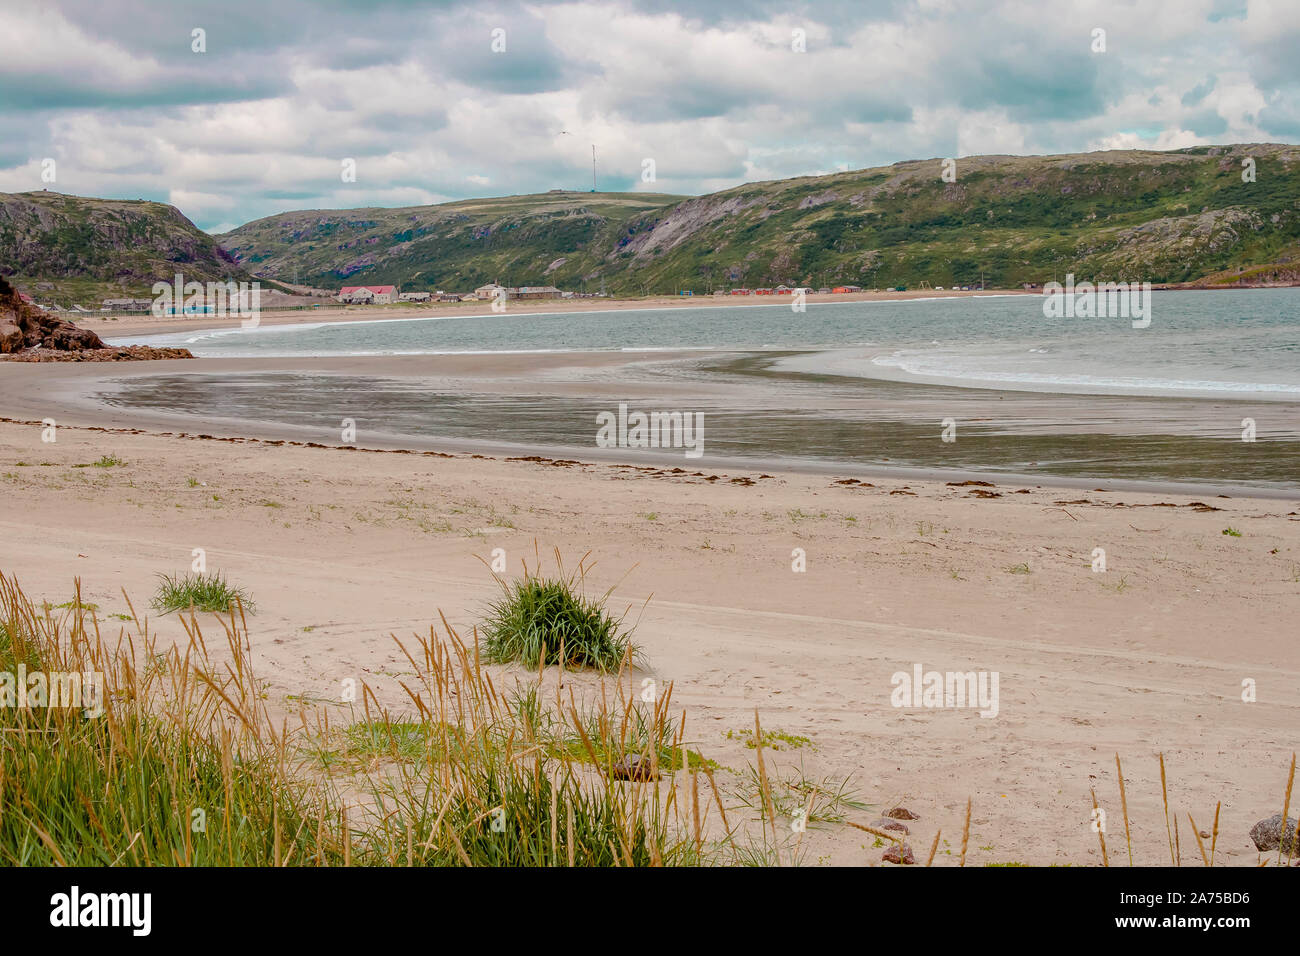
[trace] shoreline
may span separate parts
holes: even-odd
[[[1151,496],[1228,499],[1240,502],[1272,503],[1285,501],[1300,509],[1300,488],[1280,488],[1201,481],[1118,479],[1114,477],[1035,475],[985,469],[843,463],[715,456],[705,463],[628,450],[608,455],[587,447],[559,445],[531,445],[485,440],[431,439],[420,441],[375,439],[365,444],[349,445],[307,440],[313,436],[294,426],[274,424],[262,429],[231,434],[166,430],[161,422],[147,428],[129,425],[59,424],[60,429],[109,435],[146,435],[154,438],[279,447],[283,446],[347,452],[515,462],[522,461],[557,467],[599,468],[670,474],[679,472],[708,481],[727,479],[735,483],[752,484],[756,478],[847,478],[846,485],[863,484],[859,479],[873,478],[880,481],[914,481],[931,485],[1016,486],[1041,490],[1123,492]],[[0,424],[42,428],[43,420],[0,416]],[[178,416],[173,428],[186,424]]]
[[[264,310],[259,317],[259,326],[311,325],[356,322],[505,315],[525,316],[555,313],[654,311],[668,309],[750,307],[789,307],[788,296],[653,296],[637,298],[562,299],[514,301],[504,313],[493,312],[489,301],[431,306],[416,304],[398,304],[375,306],[323,306],[317,309]],[[58,313],[59,317],[73,320],[77,326],[105,335],[141,335],[215,331],[240,327],[243,318],[198,316],[192,318],[160,317],[138,313]],[[908,290],[901,292],[889,291],[815,295],[808,295],[805,301],[811,305],[1019,296],[1042,296],[1042,289],[992,289],[968,291]],[[1153,292],[1247,292],[1299,288],[1295,285],[1274,285],[1207,287],[1182,285],[1153,286]]]
[[[511,315],[518,317],[553,313],[649,311],[678,308],[778,307],[789,308],[790,296],[700,296],[655,296],[640,298],[513,300],[504,312],[494,312],[490,301],[433,306],[415,305],[341,306],[299,311],[263,311],[259,317],[259,326],[306,325],[354,322]],[[238,328],[243,320],[237,317],[223,319],[206,316],[183,319],[122,312],[116,316],[92,314],[74,316],[77,325],[103,334],[159,334],[190,331],[199,332]],[[1042,294],[1035,290],[993,290],[960,292],[927,290],[909,290],[903,292],[853,293],[806,296],[808,304],[826,304],[947,298],[992,297]]]

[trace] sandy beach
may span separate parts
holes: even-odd
[[[1136,863],[1169,864],[1157,755],[1164,752],[1172,807],[1181,817],[1184,863],[1196,853],[1185,814],[1204,826],[1222,800],[1218,856],[1223,864],[1254,865],[1249,826],[1279,809],[1300,720],[1300,679],[1292,651],[1300,592],[1300,495],[1267,498],[1121,490],[1106,482],[1072,489],[999,480],[965,485],[886,474],[874,477],[597,461],[595,457],[414,450],[361,440],[351,449],[328,439],[198,428],[90,407],[66,398],[93,369],[76,366],[0,366],[1,569],[16,575],[29,593],[57,605],[72,598],[75,580],[112,630],[128,596],[143,615],[160,573],[186,571],[194,548],[257,599],[249,640],[271,708],[292,715],[305,699],[327,701],[340,678],[360,675],[398,712],[403,661],[391,637],[426,631],[442,614],[468,634],[495,588],[484,562],[503,548],[511,570],[558,547],[569,564],[592,552],[591,592],[615,586],[612,607],[630,608],[649,677],[674,684],[674,701],[687,712],[687,738],[720,766],[720,786],[737,785],[751,756],[738,735],[755,717],[796,741],[768,757],[789,773],[840,781],[874,809],[853,814],[861,823],[900,803],[916,813],[912,843],[924,848],[942,828],[937,864],[955,863],[967,798],[973,801],[968,864],[1100,864],[1089,791],[1119,820],[1115,754],[1123,760]],[[996,717],[967,708],[895,707],[892,678],[922,670],[996,672],[1001,680]],[[839,824],[808,830],[809,863],[878,864],[881,852],[868,835]],[[536,357],[498,356],[491,374],[508,377],[532,369]],[[441,356],[436,371],[451,380],[473,375],[473,359]],[[177,361],[111,369],[119,377],[204,365]],[[166,639],[184,639],[176,616],[151,616],[150,628]],[[42,442],[44,417],[57,419],[57,442]],[[615,358],[566,356],[566,363],[609,363]],[[1256,701],[1243,701],[1243,682],[1254,682]],[[499,667],[504,683],[522,672]]]

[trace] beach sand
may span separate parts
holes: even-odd
[[[1169,864],[1157,755],[1164,752],[1184,863],[1200,862],[1186,814],[1207,830],[1221,800],[1218,862],[1253,866],[1250,825],[1279,810],[1300,723],[1300,669],[1293,650],[1300,611],[1300,500],[1072,490],[997,481],[993,488],[889,476],[843,485],[837,475],[650,465],[510,460],[501,455],[377,452],[259,440],[198,438],[196,432],[64,402],[57,397],[93,371],[81,366],[0,366],[0,412],[15,421],[0,423],[0,565],[34,596],[59,604],[72,598],[76,579],[111,631],[128,595],[143,615],[160,573],[188,571],[194,549],[256,599],[250,646],[273,711],[296,714],[303,697],[324,700],[334,722],[347,722],[348,710],[331,703],[343,677],[363,678],[396,714],[408,703],[397,682],[405,663],[393,639],[441,626],[439,612],[467,636],[496,588],[483,561],[503,548],[511,571],[558,547],[570,567],[590,551],[589,594],[616,587],[610,605],[631,610],[648,677],[674,684],[673,702],[687,711],[687,740],[719,764],[723,789],[738,785],[753,755],[738,735],[760,715],[765,729],[812,741],[766,755],[779,774],[842,781],[874,810],[848,812],[862,824],[900,803],[918,815],[909,840],[921,859],[941,827],[937,864],[957,862],[967,798],[973,803],[967,863],[1100,864],[1089,788],[1109,814],[1107,844],[1114,861],[1125,855],[1114,755],[1123,758],[1135,862]],[[999,673],[997,717],[968,708],[894,707],[892,676],[922,670]],[[882,855],[872,836],[829,823],[807,831],[808,862],[876,864]],[[151,615],[150,628],[166,639],[185,640],[177,617]],[[57,442],[44,443],[39,420],[57,407]],[[141,363],[141,373],[184,369],[195,362]],[[499,685],[530,678],[521,669],[497,668]],[[1105,550],[1106,572],[1091,569],[1096,548]],[[1256,682],[1257,703],[1241,699],[1247,680]],[[792,570],[797,548],[806,555],[806,571]],[[107,455],[125,464],[87,468]]]

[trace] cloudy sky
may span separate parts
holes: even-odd
[[[491,0],[0,0],[0,192],[52,189],[78,195],[154,199],[175,204],[202,228],[215,232],[287,209],[407,205],[566,188],[591,189],[591,146],[596,145],[599,188],[696,194],[747,182],[892,163],[899,160],[996,152],[1021,154],[1238,142],[1300,142],[1300,0],[681,0],[496,3]],[[645,159],[654,160],[655,182],[642,181]],[[345,181],[345,159],[355,162],[355,181]]]

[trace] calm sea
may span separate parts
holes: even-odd
[[[113,339],[111,344],[183,345],[200,357],[263,357],[433,354],[446,352],[722,349],[804,350],[813,352],[783,363],[794,370],[849,376],[1049,391],[1144,394],[1197,394],[1300,400],[1300,289],[1153,292],[1150,328],[1134,329],[1125,318],[1045,318],[1040,296],[965,297],[887,302],[814,304],[798,314],[787,305],[534,314],[518,309],[499,315],[369,321],[191,332]]]

